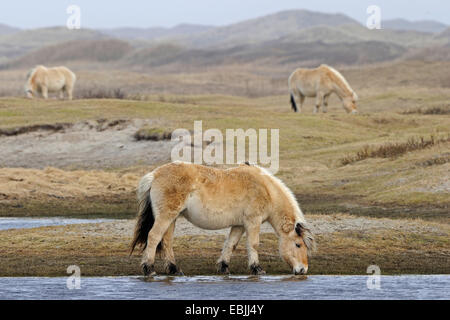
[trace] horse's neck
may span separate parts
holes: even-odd
[[[275,232],[278,236],[279,238],[283,233],[282,226],[280,221],[274,221],[274,219],[269,219],[268,221],[274,230]]]
[[[333,87],[334,91],[338,96],[340,99],[344,99],[344,98],[352,95],[352,92],[347,88],[342,86],[335,82],[334,84],[333,82]]]

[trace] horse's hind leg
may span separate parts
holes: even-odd
[[[301,93],[300,92],[298,93],[300,102],[299,105],[299,112],[302,112],[303,105],[305,100],[305,96]]]
[[[224,244],[223,250],[221,255],[217,262],[218,272],[228,274],[229,272],[229,263],[233,252],[242,236],[245,231],[244,227],[240,226],[233,226],[230,231],[229,235]]]
[[[178,215],[178,212],[173,212],[169,213],[165,212],[160,214],[155,214],[155,221],[148,235],[147,246],[144,252],[141,265],[144,273],[144,275],[155,275],[154,265],[156,252],[158,245],[162,241],[163,237],[171,225],[176,219]]]
[[[69,85],[66,85],[65,88],[65,90],[67,94],[68,100],[72,100],[73,98],[73,86]]]
[[[295,104],[296,106],[295,100],[296,95],[299,99],[298,110],[295,110],[296,112],[298,111],[300,114],[302,111],[303,105],[305,100],[305,96],[297,89],[293,89],[291,92],[291,99],[293,99],[294,100],[290,102],[293,104],[293,109]]]
[[[178,267],[177,267],[173,250],[173,238],[175,226],[175,220],[169,227],[163,237],[162,242],[162,252],[165,262],[165,269],[168,274],[175,275],[183,275],[182,270]]]

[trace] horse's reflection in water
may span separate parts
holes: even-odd
[[[267,283],[272,282],[282,282],[303,281],[309,278],[305,275],[277,276],[261,276],[257,275],[241,276],[221,275],[223,276],[199,276],[185,277],[173,276],[167,275],[169,276],[157,276],[149,277],[145,276],[136,278],[141,281],[151,283],[155,283],[174,284],[179,283],[183,284],[194,283],[232,283],[255,282]]]

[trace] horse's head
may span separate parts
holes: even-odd
[[[33,91],[32,91],[30,86],[27,83],[24,88],[25,93],[27,98],[31,98],[29,99],[33,98]]]
[[[355,92],[353,94],[342,99],[344,107],[348,113],[350,113],[354,114],[358,113],[356,104],[358,100],[358,97]]]
[[[295,224],[291,223],[285,224],[283,227],[283,233],[280,238],[280,255],[292,268],[294,274],[306,274],[308,267],[308,255],[314,248],[314,238],[309,228],[307,228],[305,222],[296,222]]]

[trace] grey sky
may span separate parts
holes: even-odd
[[[23,28],[31,28],[48,26],[65,25],[68,15],[66,11],[67,5],[75,4],[81,8],[81,26],[87,28],[108,28],[125,26],[142,27],[163,26],[168,27],[183,23],[191,23],[209,25],[224,25],[288,9],[306,9],[316,11],[334,13],[343,13],[365,24],[367,17],[366,9],[370,5],[378,5],[381,9],[382,19],[403,18],[411,20],[436,20],[450,25],[450,1],[446,0],[315,0],[196,0],[124,0],[120,1],[96,0],[12,0],[1,0],[0,7],[0,23]]]

